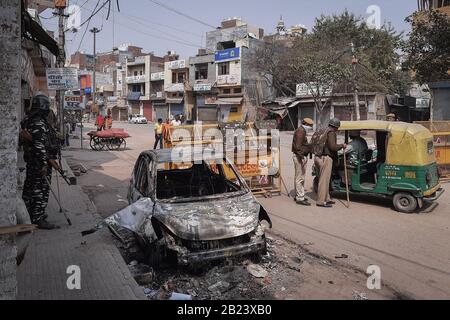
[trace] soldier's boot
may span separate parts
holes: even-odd
[[[38,227],[38,229],[45,230],[50,230],[59,229],[60,227],[54,224],[49,223],[49,222],[44,219],[42,219],[35,223]]]

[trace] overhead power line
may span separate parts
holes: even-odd
[[[155,38],[159,39],[173,42],[187,46],[197,48],[203,48],[197,44],[192,43],[181,38],[167,33],[161,30],[158,30],[162,33],[164,33],[168,35],[168,37],[157,34],[146,32],[141,29],[134,28],[127,24],[118,23],[116,18],[115,24],[142,34],[145,35]],[[127,18],[131,21],[138,24],[143,25],[149,27],[142,22]],[[121,11],[119,15],[124,15]],[[84,9],[88,11],[88,8]],[[108,8],[102,8],[106,10]],[[174,38],[178,38],[180,40],[178,40]]]
[[[205,26],[209,27],[213,29],[216,29],[216,27],[210,24],[199,19],[186,14],[159,1],[153,0],[147,0],[150,1],[152,3],[162,7],[179,15],[184,17],[201,24]]]

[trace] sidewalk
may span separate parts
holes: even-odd
[[[50,231],[35,231],[22,264],[18,269],[18,291],[17,300],[126,300],[147,299],[142,290],[137,284],[112,240],[112,236],[108,230],[104,229],[84,238],[81,237],[81,232],[90,229],[97,224],[100,219],[93,204],[83,192],[79,186],[69,186],[60,178],[60,189],[63,208],[67,210],[73,226],[69,226],[63,214],[59,212],[59,206],[51,194],[47,212],[49,216],[48,221],[60,225],[61,229]],[[72,265],[80,266],[81,272],[81,290],[69,290],[66,285],[67,279],[72,275],[66,273],[67,268]],[[56,175],[52,178],[53,188],[57,193]]]

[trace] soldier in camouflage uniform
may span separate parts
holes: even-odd
[[[50,102],[47,96],[42,95],[38,95],[33,98],[31,111],[29,115],[22,123],[21,139],[24,146],[24,159],[26,163],[26,178],[22,197],[25,203],[31,218],[33,224],[37,224],[40,229],[50,230],[58,227],[46,221],[45,211],[48,203],[50,188],[48,181],[51,181],[52,170],[51,163],[52,159],[56,159],[57,153],[52,145],[52,137],[53,131],[47,120],[50,110]]]

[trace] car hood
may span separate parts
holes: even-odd
[[[157,203],[155,207],[154,217],[179,238],[186,240],[197,240],[206,241],[219,240],[237,237],[247,234],[255,230],[259,222],[259,217],[260,205],[251,193],[239,196],[195,202],[185,203]]]

